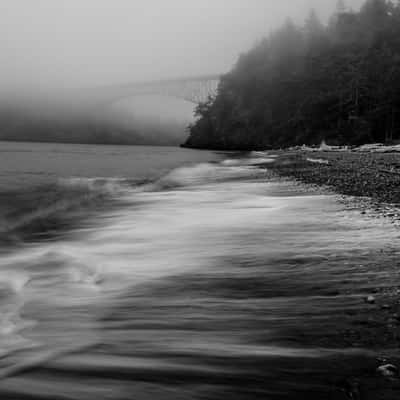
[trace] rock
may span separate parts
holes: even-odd
[[[381,309],[385,310],[389,310],[391,308],[390,305],[386,304],[383,304],[381,307]]]
[[[374,296],[371,295],[369,296],[365,299],[366,302],[370,304],[374,304],[376,300]]]
[[[360,390],[360,385],[358,381],[354,381],[346,380],[343,385],[343,391],[347,394],[347,398],[357,400],[361,399]]]
[[[381,366],[377,368],[377,372],[383,376],[386,377],[394,377],[398,375],[398,368],[392,364],[384,364],[386,365],[381,365]]]

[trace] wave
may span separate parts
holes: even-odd
[[[246,179],[258,179],[265,176],[265,169],[260,169],[259,165],[273,161],[273,157],[263,153],[255,154],[251,153],[248,157],[233,158],[217,163],[203,163],[176,168],[155,179],[131,179],[115,177],[77,177],[61,178],[52,183],[44,184],[26,189],[0,192],[0,245],[14,244],[33,239],[50,239],[67,230],[76,223],[91,216],[97,211],[101,211],[122,203],[126,197],[139,192],[154,192]]]
[[[374,287],[392,284],[398,251],[395,245],[396,229],[364,220],[358,212],[346,211],[334,196],[299,195],[299,187],[290,182],[271,179],[267,171],[254,165],[253,161],[268,158],[265,154],[256,154],[237,162],[205,163],[179,167],[155,179],[142,181],[101,178],[68,178],[46,187],[58,193],[52,200],[63,198],[70,207],[58,215],[77,214],[80,221],[97,202],[104,209],[104,199],[118,200],[117,208],[96,214],[96,224],[59,240],[24,246],[0,258],[0,367],[1,395],[15,398],[65,395],[71,399],[92,398],[102,399],[124,387],[144,398],[162,398],[170,389],[175,391],[171,398],[187,398],[180,392],[183,381],[193,385],[184,387],[190,398],[205,397],[200,385],[214,381],[213,390],[226,397],[227,384],[234,394],[245,384],[252,390],[254,381],[261,382],[264,397],[273,398],[273,391],[282,391],[289,380],[297,391],[296,381],[319,385],[319,377],[331,379],[333,369],[349,361],[349,369],[363,364],[360,357],[376,362],[377,352],[369,353],[368,346],[340,333],[359,330],[347,314],[364,316],[365,304],[362,297]],[[151,382],[144,394],[128,385],[140,382]],[[289,379],[279,384],[283,372]],[[394,247],[395,253],[381,253]],[[23,193],[32,200],[36,194]],[[303,375],[305,362],[309,369]]]
[[[109,205],[129,189],[133,183],[123,179],[113,178],[89,178],[73,177],[66,179],[60,179],[53,183],[44,184],[32,188],[0,192],[0,244],[14,244],[29,238],[48,237],[52,234],[58,232],[71,225],[71,223],[84,215],[89,215],[92,211]]]
[[[194,166],[183,167],[175,169],[157,181],[154,188],[159,190],[183,187],[211,184],[221,182],[225,182],[248,179],[256,179],[265,176],[265,170],[258,168],[256,161],[250,160],[230,160],[219,163],[208,163],[198,164]]]

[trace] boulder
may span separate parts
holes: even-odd
[[[369,296],[364,300],[369,304],[374,304],[376,300],[374,296],[370,295],[371,296]]]

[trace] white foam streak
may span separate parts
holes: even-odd
[[[217,261],[245,257],[262,259],[275,256],[329,254],[332,248],[332,225],[336,229],[341,208],[333,196],[309,196],[286,183],[265,181],[265,170],[254,167],[256,161],[252,158],[238,163],[204,164],[176,169],[156,183],[146,186],[145,190],[124,190],[124,198],[128,205],[117,211],[111,211],[94,223],[91,229],[76,233],[75,237],[60,241],[30,246],[0,258],[0,284],[9,287],[10,294],[5,297],[15,310],[0,320],[0,345],[4,351],[13,349],[21,338],[32,345],[55,349],[90,342],[95,343],[98,337],[105,334],[99,327],[104,310],[119,306],[124,293],[131,294],[144,283],[158,282],[161,278],[191,272],[199,273],[214,269]],[[368,228],[367,222],[360,219],[340,220],[343,227],[342,238],[334,243],[335,251],[348,251],[356,247],[351,229],[363,230],[362,244],[372,249],[376,240],[376,230]],[[226,348],[219,346],[220,351],[252,354],[271,352],[270,348],[252,348],[228,343]],[[31,323],[21,317],[27,314],[32,322],[29,329],[24,329]],[[265,163],[266,157],[257,155],[256,160]],[[389,242],[392,234],[391,230],[385,230]],[[295,197],[290,191],[299,191]]]

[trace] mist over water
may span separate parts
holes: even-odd
[[[355,330],[358,322],[349,316],[361,307],[362,297],[374,287],[393,285],[393,273],[380,268],[376,257],[395,268],[398,255],[396,229],[382,221],[370,220],[347,208],[333,195],[319,194],[292,182],[279,180],[258,164],[271,162],[271,154],[255,153],[244,158],[189,152],[200,162],[185,164],[186,151],[177,149],[137,148],[130,150],[138,156],[144,151],[148,157],[159,162],[158,173],[138,184],[133,179],[143,177],[133,167],[127,180],[125,171],[103,178],[117,204],[90,214],[81,210],[81,218],[64,236],[21,244],[15,250],[11,247],[2,255],[0,280],[2,319],[0,324],[1,370],[0,393],[11,398],[126,399],[152,399],[239,398],[298,398],[303,395],[325,398],[330,393],[341,394],[340,379],[374,362],[379,350],[356,340],[355,336],[344,342],[340,332]],[[56,147],[41,148],[50,155],[57,151],[83,151],[77,158],[84,160],[90,153],[105,156],[101,147]],[[113,159],[122,161],[128,149],[112,149]],[[78,181],[93,179],[82,170]],[[181,160],[181,166],[171,166],[171,161]]]
[[[138,130],[148,140],[152,140],[156,143],[164,143],[172,145],[179,145],[183,143],[187,136],[187,129],[190,124],[194,122],[194,104],[184,100],[165,96],[148,95],[148,96],[129,97],[110,104],[102,110],[96,113],[105,113],[109,120],[128,129]]]
[[[0,140],[105,144],[174,145],[183,143],[187,133],[185,129],[193,119],[194,107],[172,98],[154,99],[150,103],[143,97],[131,101],[132,107],[122,113],[119,106],[119,118],[109,110],[96,108],[96,101],[86,101],[93,89],[144,82],[227,73],[237,61],[238,57],[256,42],[267,36],[288,17],[301,22],[313,7],[325,22],[336,6],[334,0],[313,1],[307,0],[273,1],[255,0],[250,4],[241,0],[233,0],[228,3],[224,0],[208,0],[202,3],[192,0],[174,0],[167,3],[159,0],[118,0],[111,2],[107,0],[40,0],[34,3],[3,0],[0,18],[0,50],[3,60],[0,72]],[[347,7],[357,9],[363,0],[348,0]],[[174,108],[181,111],[171,119],[170,111]],[[163,103],[162,112],[154,115]]]

